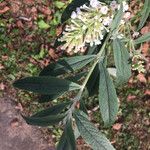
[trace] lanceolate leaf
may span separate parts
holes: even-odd
[[[72,81],[72,82],[76,82],[86,75],[87,73],[87,71],[82,71],[82,72],[75,74],[77,75],[67,77],[66,79]]]
[[[62,112],[62,110],[66,108],[70,103],[71,105],[71,100],[70,102],[62,103],[51,107],[41,111],[33,115],[32,117],[45,117],[51,115],[57,115],[57,114]]]
[[[130,58],[128,51],[124,45],[121,41],[120,39],[114,39],[113,42],[113,48],[114,54],[115,64],[117,71],[117,78],[116,82],[118,86],[119,85],[127,82],[128,80],[131,76],[131,65],[129,63],[129,56]]]
[[[99,63],[100,74],[99,85],[99,101],[100,111],[104,122],[107,126],[112,124],[115,121],[118,110],[118,102],[115,88],[113,82],[110,77],[108,72],[103,63]]]
[[[91,96],[95,94],[98,90],[98,87],[99,83],[98,85],[99,81],[99,66],[97,65],[94,70],[88,81],[87,86],[87,88],[89,96]]]
[[[111,24],[111,31],[115,30],[119,25],[121,20],[123,16],[123,5],[121,1],[121,5],[120,8],[117,13]]]
[[[150,41],[150,32],[140,37],[134,41],[134,44],[139,44],[145,42]]]
[[[71,146],[69,150],[76,150],[76,145],[74,133],[72,127],[72,122],[70,119],[67,123],[66,127],[67,139],[68,143],[69,142]]]
[[[144,7],[143,6],[142,14],[140,15],[142,15],[139,26],[138,25],[138,30],[139,30],[143,27],[146,22],[146,21],[148,18],[150,14],[150,0],[145,0]]]
[[[22,79],[18,80],[13,84],[15,87],[29,91],[38,93],[47,95],[52,94],[56,94],[61,92],[70,91],[78,89],[80,89],[80,85],[77,84],[68,80],[61,79],[49,76],[43,76],[39,77],[29,77]]]
[[[71,146],[69,142],[68,144],[67,137],[65,136],[67,136],[65,131],[64,131],[61,137],[57,146],[57,150],[64,150],[68,149],[69,150]]]
[[[64,91],[62,92],[60,92],[56,94],[53,94],[49,95],[51,94],[47,95],[40,95],[39,99],[38,100],[39,103],[43,103],[51,101],[58,98],[59,97],[65,93]]]
[[[62,134],[61,138],[57,147],[57,150],[76,150],[76,146],[74,132],[73,134],[72,124],[71,120],[68,120],[63,134]]]
[[[94,54],[96,50],[97,52],[98,50],[97,51],[98,47],[99,46],[95,45],[91,47],[88,47],[87,54],[90,55]]]
[[[26,121],[26,122],[31,125],[44,126],[42,127],[47,126],[57,124],[65,117],[65,114],[60,114],[58,115],[51,115],[43,117],[27,117],[23,116],[23,117]]]
[[[94,60],[96,56],[94,55],[86,55],[84,56],[78,56],[66,58],[64,58],[55,63],[52,63],[48,66],[44,68],[40,74],[40,76],[44,76],[42,75],[47,76],[47,75],[56,76],[61,75],[68,72],[72,72],[82,68],[93,60]]]
[[[58,98],[58,97],[62,96],[65,92],[60,92],[60,93],[48,95],[41,95],[39,98],[38,102],[41,103],[48,102]],[[72,82],[76,82],[82,78],[86,73],[87,72],[82,72],[80,73],[79,73],[74,76],[67,77],[66,79],[72,81]]]
[[[114,148],[105,136],[101,133],[100,132],[85,116],[82,111],[76,111],[74,114],[74,115],[78,129],[81,135],[89,145],[91,145],[93,150],[115,150]]]

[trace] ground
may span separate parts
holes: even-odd
[[[49,139],[49,144],[43,137],[40,130],[36,127],[32,127],[26,124],[26,123],[22,118],[20,114],[20,110],[18,106],[16,104],[14,98],[11,98],[13,97],[6,94],[2,97],[0,97],[0,140],[0,150],[10,150],[8,149],[15,150],[54,150],[54,148],[50,146],[50,141]]]

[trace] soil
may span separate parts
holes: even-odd
[[[47,141],[43,139],[41,131],[38,128],[27,125],[23,119],[22,118],[19,112],[15,109],[16,107],[16,105],[12,97],[7,95],[8,96],[5,95],[4,97],[0,97],[0,150],[43,150],[54,150],[54,148],[49,145]]]

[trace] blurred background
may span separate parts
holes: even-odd
[[[40,110],[50,104],[38,104],[36,99],[37,97],[33,94],[21,91],[17,91],[12,87],[12,83],[17,79],[28,76],[38,75],[41,69],[46,66],[51,62],[56,61],[61,57],[62,51],[53,49],[53,44],[56,37],[61,33],[62,29],[60,22],[61,14],[70,1],[68,0],[0,0],[0,111],[0,120],[3,124],[0,128],[0,133],[8,129],[12,132],[25,124],[21,118],[19,112],[23,112],[29,115]],[[111,141],[117,150],[150,150],[150,91],[149,87],[150,79],[149,73],[150,61],[150,43],[148,42],[141,45],[141,50],[146,59],[145,64],[146,73],[141,73],[133,72],[133,74],[127,85],[122,88],[118,89],[118,93],[120,101],[120,109],[118,118],[111,129],[106,129],[103,125],[103,123],[96,111],[97,102],[95,97],[88,100],[91,120],[104,132]],[[37,129],[40,135],[40,139],[36,139],[30,135],[35,140],[42,140],[44,144],[52,148],[54,147],[62,133],[62,129],[49,127],[48,129]],[[134,0],[130,2],[130,10],[132,10],[133,22],[138,24],[140,17],[139,11],[143,5],[143,0]],[[150,21],[147,21],[146,25],[141,29],[140,33],[143,35],[150,32]],[[77,140],[79,150],[85,150],[89,149],[82,139]],[[2,120],[2,115],[9,107],[11,118],[7,113],[8,121],[6,125],[5,124],[5,116]],[[33,126],[30,130],[32,134],[36,134]],[[29,127],[21,129],[25,130],[30,128]],[[21,134],[16,136],[23,136]],[[0,146],[2,141],[0,139]],[[42,148],[38,149],[42,150]]]

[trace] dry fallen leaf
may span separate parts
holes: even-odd
[[[141,29],[141,34],[143,35],[149,32],[150,30],[148,26],[146,26]]]
[[[122,125],[121,123],[118,123],[114,124],[112,128],[115,130],[119,131],[121,129]]]
[[[10,123],[11,127],[14,128],[19,126],[19,122],[18,118],[14,118]]]
[[[21,20],[18,20],[16,23],[18,28],[24,28],[23,24]]]
[[[147,42],[143,44],[141,50],[142,48],[142,52],[144,56],[148,56],[149,54],[149,52],[150,44]]]
[[[23,0],[24,3],[28,5],[34,4],[35,1],[33,0]]]
[[[62,26],[58,26],[60,27],[57,27],[56,31],[56,35],[59,36],[61,34],[62,30]]]
[[[4,67],[1,63],[0,66],[0,70],[4,69]]]
[[[52,59],[57,60],[58,58],[58,56],[55,52],[53,48],[50,48],[48,52],[49,52],[49,56],[50,55]]]
[[[111,144],[115,144],[116,142],[116,140],[114,138],[111,142]]]
[[[4,90],[5,89],[5,85],[2,81],[0,84],[0,90]]]
[[[136,96],[134,95],[128,95],[127,100],[129,102],[136,99]]]
[[[147,83],[147,81],[144,75],[144,74],[141,73],[137,75],[137,79],[142,83]]]
[[[0,9],[0,14],[3,14],[7,12],[10,8],[6,6],[1,10]]]
[[[22,107],[21,103],[17,103],[19,104],[14,108],[22,112],[23,111],[23,107]]]
[[[6,61],[10,58],[6,55],[3,55],[2,58],[3,61]]]
[[[145,95],[150,95],[150,90],[147,89],[144,94]]]
[[[51,11],[48,7],[44,6],[43,7],[39,7],[38,10],[44,14],[46,15],[50,15],[51,13]]]

